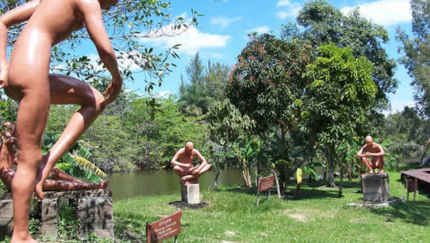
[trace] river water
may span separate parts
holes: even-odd
[[[145,195],[155,195],[168,194],[180,192],[180,178],[171,170],[165,170],[161,171],[142,171],[123,173],[116,173],[108,174],[108,179],[110,179],[109,188],[112,192],[114,201]],[[218,185],[224,185],[224,186],[240,184],[245,184],[240,169],[231,168],[220,172],[218,180]],[[208,171],[199,178],[200,191],[214,188],[215,182],[215,175],[213,171]]]

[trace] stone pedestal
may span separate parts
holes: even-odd
[[[4,238],[6,236],[10,236],[12,235],[13,227],[13,200],[11,199],[0,199],[0,239]]]
[[[41,220],[42,222],[41,227],[41,231],[44,238],[53,238],[53,239],[57,238],[58,232],[59,217],[60,208],[59,199],[55,199],[50,198],[46,199],[42,200]]]
[[[186,185],[181,184],[181,189],[182,201],[187,203],[190,204],[199,204],[200,202],[199,185],[198,183],[195,183]]]
[[[363,200],[365,201],[380,202],[384,202],[388,201],[390,197],[390,193],[389,182],[388,174],[384,173],[378,173],[374,174],[364,174],[361,176],[362,184]]]
[[[113,207],[112,198],[78,198],[77,212],[79,224],[78,231],[79,239],[83,241],[87,240],[89,234],[94,233],[101,239],[105,238],[114,239]]]
[[[98,189],[96,190],[72,191],[56,192],[52,191],[44,192],[44,198],[41,203],[41,232],[44,238],[56,239],[58,235],[59,213],[60,208],[59,199],[62,198],[71,199],[77,201],[75,205],[78,216],[79,225],[78,226],[78,237],[83,241],[87,240],[88,235],[94,232],[100,239],[107,238],[114,240],[113,206],[112,201],[112,192],[108,189]],[[0,199],[0,238],[6,236],[11,236],[13,229],[13,202],[11,192],[5,192]]]

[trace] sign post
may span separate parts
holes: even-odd
[[[146,239],[148,243],[155,243],[160,242],[166,240],[175,236],[175,243],[177,242],[177,236],[181,231],[181,221],[182,211],[173,214],[169,216],[150,224],[147,221],[146,226]]]
[[[268,195],[268,199],[269,201],[271,192],[270,190],[273,186],[275,176],[273,175],[269,175],[271,176],[264,177],[259,179],[257,197],[257,201],[256,206],[259,206],[260,195],[260,191],[261,192],[268,190],[269,190]]]

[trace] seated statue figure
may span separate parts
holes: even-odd
[[[15,171],[13,166],[17,163],[17,159],[15,157],[16,151],[14,147],[16,139],[13,135],[14,125],[8,122],[7,122],[2,125],[8,128],[4,134],[4,138],[0,146],[0,178],[3,182],[9,191],[11,191],[11,183],[15,175]],[[54,166],[49,175],[50,179],[46,180],[43,184],[43,191],[62,191],[83,190],[102,189],[106,189],[109,183],[109,180],[99,183],[85,183],[67,174],[61,170]],[[3,137],[3,135],[0,130],[0,137]]]
[[[361,148],[357,154],[357,156],[360,160],[366,167],[372,175],[375,171],[375,169],[379,169],[378,173],[384,173],[384,158],[385,152],[381,145],[373,142],[373,138],[371,136],[367,136],[365,139],[366,144]]]
[[[211,165],[207,163],[206,159],[195,149],[193,147],[193,142],[187,142],[184,148],[179,149],[174,156],[171,161],[171,163],[174,167],[175,172],[181,179],[181,184],[187,185],[191,183],[196,183],[198,178],[201,175],[210,169]],[[193,167],[192,162],[195,156],[201,161],[201,164],[194,166]]]

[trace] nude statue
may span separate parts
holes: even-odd
[[[103,24],[101,9],[108,9],[119,1],[116,0],[32,0],[0,16],[0,85],[8,96],[19,101],[19,105],[16,126],[16,134],[18,150],[18,160],[17,169],[11,184],[14,206],[14,228],[11,242],[36,242],[31,236],[28,229],[30,202],[33,190],[39,199],[43,198],[43,184],[57,161],[77,140],[102,111],[105,106],[113,102],[121,91],[122,79],[113,49]],[[85,26],[91,39],[95,45],[103,63],[112,76],[112,80],[104,94],[106,98],[90,86],[73,78],[62,75],[49,74],[51,47],[64,40],[74,31]],[[73,116],[61,136],[48,155],[46,160],[42,160],[41,145],[42,136],[47,122],[50,103],[57,104],[81,104],[82,108]],[[6,42],[7,30],[10,26],[29,20],[18,37],[10,56],[8,66],[6,54]],[[81,95],[80,90],[86,93]]]
[[[175,172],[181,179],[181,183],[187,185],[191,183],[195,183],[200,176],[211,168],[211,165],[207,163],[206,159],[200,154],[198,150],[194,149],[193,142],[187,142],[184,148],[179,149],[174,156],[171,161],[171,163],[174,167],[173,168]],[[201,164],[194,166],[191,164],[195,156],[201,161]]]
[[[13,165],[18,162],[15,156],[16,152],[14,145],[16,143],[16,139],[13,135],[14,125],[8,122],[7,122],[2,125],[8,128],[8,131],[5,132],[3,140],[0,144],[0,178],[3,182],[8,190],[11,191],[11,183],[15,175],[15,171]],[[54,167],[50,173],[48,178],[51,178],[44,182],[43,187],[43,191],[60,191],[83,190],[102,189],[106,189],[109,183],[109,180],[99,183],[85,183],[69,175],[58,168]],[[2,137],[2,134],[0,130],[0,137]]]
[[[385,152],[381,145],[373,142],[373,138],[371,136],[367,136],[365,139],[366,144],[361,148],[357,154],[357,156],[364,165],[369,169],[369,173],[374,173],[374,169],[379,169],[379,173],[384,173],[383,164],[384,166],[384,160],[383,156],[385,155]],[[371,160],[368,158],[372,156]]]

